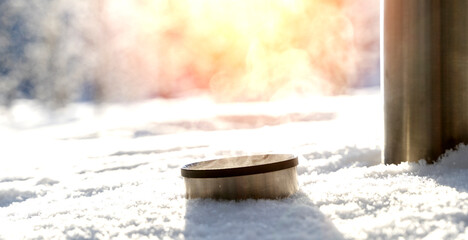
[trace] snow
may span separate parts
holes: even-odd
[[[381,163],[382,135],[382,105],[378,90],[367,90],[341,97],[315,97],[285,100],[271,103],[216,104],[207,96],[175,100],[158,99],[140,103],[103,105],[95,107],[84,104],[74,104],[61,112],[51,113],[41,109],[33,102],[17,102],[10,111],[2,108],[0,120],[0,162],[0,239],[65,239],[278,239],[468,239],[468,146],[460,145],[458,149],[447,152],[438,164],[426,165],[424,161],[385,166]],[[184,195],[185,188],[179,168],[188,163],[220,157],[269,152],[293,153],[300,155],[298,171],[300,189],[297,194],[282,200],[249,200],[243,201],[185,200]]]

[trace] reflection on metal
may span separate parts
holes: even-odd
[[[298,163],[297,157],[293,155],[281,154],[270,154],[268,155],[259,155],[229,158],[196,163],[187,165],[182,168],[182,175],[185,179],[186,193],[186,198],[208,198],[217,199],[238,200],[251,198],[256,199],[274,199],[287,197],[293,194],[298,190],[297,173],[296,167]]]
[[[425,159],[429,162],[434,162],[445,149],[452,148],[457,144],[463,142],[468,143],[468,86],[468,0],[385,0],[384,9],[384,52],[383,79],[385,106],[385,141],[384,162],[388,164]]]

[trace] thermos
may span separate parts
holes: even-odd
[[[430,163],[435,161],[446,150],[454,147],[460,143],[468,143],[468,0],[385,0],[383,6],[383,62],[382,66],[385,120],[385,130],[384,163],[389,164],[397,164],[403,162],[414,162],[424,159]]]

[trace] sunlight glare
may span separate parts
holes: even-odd
[[[339,1],[311,0],[279,0],[267,1],[263,0],[241,1],[188,0],[166,1],[162,0],[116,1],[102,0],[107,24],[115,36],[125,34],[125,39],[118,38],[110,39],[109,44],[129,45],[131,50],[125,54],[137,81],[147,80],[141,83],[157,90],[157,95],[171,96],[172,90],[180,87],[209,89],[220,100],[269,100],[303,92],[307,94],[331,94],[342,93],[352,81],[351,76],[355,63],[354,36],[352,25],[341,9]]]

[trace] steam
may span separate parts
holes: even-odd
[[[279,162],[290,160],[295,157],[294,155],[282,154],[269,154],[265,155],[254,155],[238,157],[224,158],[213,160],[199,162],[188,167],[188,169],[193,170],[209,170],[222,169],[237,168],[264,165]]]
[[[268,100],[296,94],[341,94],[351,85],[356,83],[356,70],[367,63],[358,43],[363,38],[355,35],[365,24],[358,25],[345,10],[349,9],[344,1],[316,0],[257,0],[243,1],[225,0],[221,1],[209,0],[119,0],[7,0],[0,2],[0,103],[8,105],[18,98],[35,98],[55,108],[74,101],[126,101],[158,96],[165,97],[174,97],[194,89],[207,89],[219,99],[224,101],[243,100]],[[378,28],[373,37],[372,41],[378,42]],[[373,60],[378,59],[378,51],[374,51]],[[371,4],[377,13],[379,6]]]

